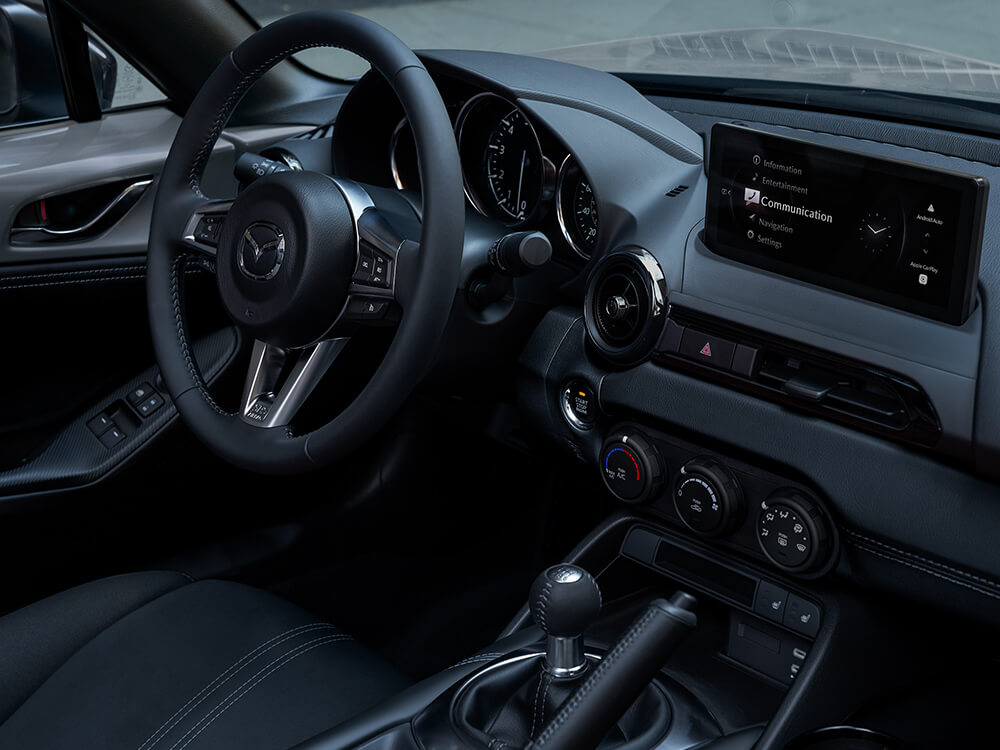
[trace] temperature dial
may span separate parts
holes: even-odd
[[[730,532],[739,525],[744,516],[743,494],[735,478],[721,463],[710,458],[695,458],[683,466],[674,484],[673,495],[674,505],[680,518],[690,529],[704,536],[720,536]]]
[[[764,554],[778,567],[791,572],[807,572],[820,566],[826,559],[830,543],[830,535],[826,519],[815,502],[802,492],[792,489],[783,489],[775,492],[762,503],[757,525],[757,540]]]
[[[662,459],[648,438],[636,430],[616,430],[605,440],[601,453],[601,475],[606,487],[619,500],[630,503],[641,503],[657,492],[662,482],[663,468]]]

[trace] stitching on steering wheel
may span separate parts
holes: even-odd
[[[307,49],[323,47],[339,47],[335,44],[313,43],[292,46],[266,60],[244,76],[237,84],[218,112],[209,133],[196,154],[188,175],[189,185],[194,193],[199,197],[204,197],[200,189],[200,174],[203,170],[214,144],[218,139],[233,110],[248,88],[264,73],[279,62],[293,54]],[[239,67],[230,54],[234,66]]]
[[[208,391],[193,358],[184,329],[179,277],[181,265],[187,262],[186,256],[180,254],[175,260],[171,269],[171,295],[174,311],[175,323],[182,354],[194,384],[210,407],[223,416],[231,416],[218,405]]]

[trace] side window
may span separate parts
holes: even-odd
[[[0,0],[0,126],[18,125],[68,117],[68,112],[56,55],[42,0]],[[146,104],[164,100],[163,94],[146,78],[89,31],[89,56],[102,111]]]
[[[149,104],[166,100],[164,94],[132,65],[98,38],[94,32],[88,29],[91,40],[91,59],[96,87],[101,100],[101,107],[104,112],[121,108]]]

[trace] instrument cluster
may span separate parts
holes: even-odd
[[[553,215],[563,239],[579,257],[588,260],[597,247],[599,235],[598,201],[589,181],[576,159],[552,139],[540,133],[529,117],[514,103],[493,93],[478,93],[462,102],[454,116],[455,133],[461,159],[465,192],[468,202],[479,213],[500,221],[513,229],[540,226]],[[389,143],[389,163],[394,185],[399,190],[419,190],[419,172],[413,133],[404,117],[395,126]]]

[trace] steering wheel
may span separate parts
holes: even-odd
[[[203,86],[182,121],[163,168],[155,198],[147,262],[147,297],[154,349],[167,388],[185,423],[211,450],[235,465],[264,473],[299,473],[322,466],[356,449],[390,419],[429,366],[447,322],[458,281],[464,234],[464,202],[459,158],[450,120],[435,84],[418,58],[402,41],[378,24],[348,13],[314,12],[286,17],[254,33],[222,61]],[[401,103],[414,135],[424,197],[419,243],[398,235],[361,184],[315,172],[281,172],[258,178],[230,202],[204,197],[200,184],[210,154],[232,112],[250,86],[271,67],[298,51],[321,46],[340,47],[361,56],[388,81]],[[239,410],[229,414],[212,397],[191,351],[183,303],[184,268],[192,262],[214,270],[222,303],[232,321],[255,342]],[[360,394],[338,415],[318,429],[300,435],[290,421],[350,338],[376,318],[399,313],[399,324],[386,355]]]

